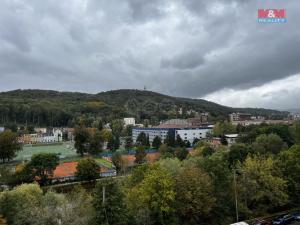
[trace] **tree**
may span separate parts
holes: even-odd
[[[196,166],[208,174],[212,180],[214,197],[216,198],[216,203],[214,209],[211,213],[212,222],[209,224],[224,224],[224,221],[232,221],[232,213],[235,209],[234,202],[234,197],[233,192],[234,194],[233,183],[233,174],[229,167],[228,162],[226,159],[226,152],[221,150],[216,152],[212,155],[210,157],[190,158],[184,161],[186,163],[191,160],[192,166]]]
[[[9,160],[8,161],[14,158],[19,150],[21,150],[21,146],[18,142],[17,137],[15,134],[10,131],[5,131],[1,133],[0,134],[0,158],[4,164],[5,160]]]
[[[204,223],[203,219],[208,216],[214,205],[216,200],[214,196],[213,188],[211,178],[204,172],[198,168],[192,167],[183,169],[176,177],[176,186],[175,184],[177,195],[176,194],[177,210],[177,214],[180,215],[181,223],[179,224],[200,224]]]
[[[276,165],[280,170],[282,174],[282,176],[286,179],[288,187],[289,196],[293,196],[291,198],[292,203],[293,203],[298,206],[300,199],[300,148],[300,144],[292,146],[290,149],[281,152],[277,161]]]
[[[185,147],[185,142],[181,139],[180,135],[177,135],[176,137],[175,146],[178,147]]]
[[[253,216],[262,215],[269,210],[276,207],[281,206],[287,203],[288,197],[286,190],[286,182],[281,178],[279,176],[276,171],[274,161],[271,157],[265,158],[258,156],[251,157],[249,155],[241,166],[240,166],[238,171],[240,175],[237,180],[238,186],[239,199],[241,200],[240,204],[246,209],[247,209],[249,214],[255,214]]]
[[[171,147],[175,147],[175,137],[173,132],[169,130],[165,139],[164,143]]]
[[[294,143],[299,144],[300,144],[300,123],[299,121],[297,122],[290,127],[290,132],[293,138],[294,142]]]
[[[221,139],[220,141],[222,145],[228,145],[228,142],[224,134],[223,136],[222,134]]]
[[[128,152],[132,147],[132,143],[133,141],[131,137],[126,137],[125,144],[125,148]]]
[[[221,122],[216,123],[213,129],[213,135],[215,136],[219,136],[219,137],[225,134],[231,134],[236,132],[236,128],[232,123],[225,121],[226,122],[220,123]]]
[[[89,138],[89,134],[86,128],[82,126],[80,127],[76,127],[75,130],[74,135],[76,136],[74,137],[75,143],[75,147],[78,153],[83,157],[84,154],[87,150],[87,146]]]
[[[185,157],[187,157],[189,153],[187,149],[184,147],[179,147],[175,148],[175,149],[174,153],[177,158],[182,161],[183,160],[187,158]]]
[[[102,137],[100,131],[96,130],[94,133],[89,135],[89,142],[88,140],[89,144],[88,153],[93,154],[91,155],[96,155],[100,153],[101,153],[103,145],[103,142]]]
[[[278,135],[274,134],[268,134],[270,135],[263,134],[259,136],[258,136],[252,146],[254,151],[259,153],[261,154],[265,154],[269,153],[273,154],[277,154],[282,150],[286,148],[287,148],[287,146]]]
[[[94,191],[94,195],[93,204],[96,211],[96,215],[94,220],[95,224],[102,225],[126,225],[128,221],[128,218],[126,206],[124,202],[124,196],[119,185],[115,179],[109,178],[111,179],[106,179],[99,182],[97,184]],[[102,197],[105,196],[105,199]]]
[[[94,216],[94,210],[91,203],[91,196],[82,189],[76,187],[74,191],[67,195],[59,194],[49,191],[44,195],[42,189],[36,184],[23,184],[12,190],[3,192],[0,195],[0,213],[4,215],[9,223],[13,225],[22,225],[26,224],[35,225],[57,225],[61,224],[82,225],[91,224],[91,220]]]
[[[76,169],[77,170],[75,174],[80,180],[94,180],[98,178],[99,178],[100,171],[100,167],[94,159],[90,158],[84,158],[86,159],[81,159],[78,163]]]
[[[31,213],[30,213],[33,208],[38,207],[40,202],[42,198],[43,192],[37,184],[24,184],[10,191],[7,191],[0,193],[0,213],[6,218],[8,223],[15,225],[32,224],[31,221]]]
[[[157,165],[149,166],[145,172],[144,170],[144,175],[140,181],[141,182],[129,182],[135,185],[130,185],[126,191],[127,193],[127,200],[129,208],[135,218],[140,218],[139,216],[148,212],[146,219],[150,218],[149,219],[151,224],[175,224],[175,198],[176,194],[175,190],[174,181],[168,172],[163,168]],[[139,224],[145,224],[145,221],[139,221],[138,225]]]
[[[195,146],[200,140],[201,139],[195,138],[193,141],[192,145]]]
[[[37,153],[32,156],[31,160],[26,166],[30,172],[33,176],[34,177],[38,178],[38,180],[41,184],[45,184],[51,178],[52,178],[54,170],[58,166],[59,162],[59,158],[57,154],[53,153]]]
[[[120,141],[119,136],[115,136],[114,139],[114,150],[115,150],[119,149],[120,145]]]
[[[187,148],[191,148],[191,144],[189,140],[188,140],[186,141],[185,142],[185,147]]]
[[[135,163],[140,164],[145,162],[147,153],[146,154],[145,147],[143,146],[138,146],[136,150],[135,157]]]
[[[148,148],[150,147],[150,144],[149,135],[147,135],[146,140],[145,146]]]
[[[241,143],[236,143],[231,146],[230,147],[230,151],[228,153],[228,161],[230,166],[235,167],[239,161],[240,162],[243,163],[249,153],[249,149],[245,144]]]
[[[215,151],[213,147],[209,145],[206,145],[202,147],[202,149],[201,153],[203,157],[208,157],[212,155],[213,155],[213,154]]]
[[[158,148],[162,145],[161,138],[159,136],[155,136],[152,143],[152,147],[156,148],[154,149],[160,149]]]
[[[118,173],[119,171],[120,173],[122,166],[122,154],[119,152],[117,151],[113,153],[112,158],[112,162],[114,165]]]
[[[147,146],[147,141],[148,143],[147,139],[147,135],[143,132],[139,133],[139,134],[136,140],[136,144],[142,146]]]
[[[174,157],[174,154],[173,149],[166,144],[162,144],[159,148],[159,151],[161,155],[161,158],[170,158]]]

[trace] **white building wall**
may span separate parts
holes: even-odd
[[[133,118],[125,118],[123,119],[125,127],[126,126],[131,125],[135,125],[135,118],[131,117]]]
[[[186,129],[176,130],[175,133],[175,138],[178,134],[182,140],[185,141],[189,141],[191,144],[197,137],[197,139],[201,139],[206,138],[207,134],[207,133],[211,131],[211,129],[205,128],[205,129],[203,128],[199,129]]]

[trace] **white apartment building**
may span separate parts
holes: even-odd
[[[135,124],[135,118],[131,117],[132,118],[125,118],[123,119],[124,123],[124,126],[129,126],[130,125],[134,126]]]
[[[175,131],[175,138],[178,134],[182,140],[187,142],[188,141],[192,144],[195,139],[199,139],[200,140],[207,137],[207,133],[210,132],[211,132],[212,129],[210,128],[205,127],[205,128],[183,129],[179,129]]]

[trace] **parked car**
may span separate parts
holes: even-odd
[[[251,224],[254,225],[271,225],[271,222],[270,222],[263,220],[258,219],[256,220]]]
[[[298,221],[300,221],[300,212],[298,212],[294,214],[294,219]]]
[[[284,225],[289,223],[294,220],[294,216],[290,214],[285,214],[278,216],[278,217],[273,220],[272,219],[272,224],[275,225]]]

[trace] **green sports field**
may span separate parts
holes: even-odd
[[[36,153],[55,153],[59,154],[60,158],[63,159],[68,157],[72,157],[77,156],[76,151],[73,147],[68,145],[69,144],[64,144],[60,145],[56,145],[38,146],[24,146],[22,151],[18,152],[17,157],[13,160],[30,160],[32,155]]]

